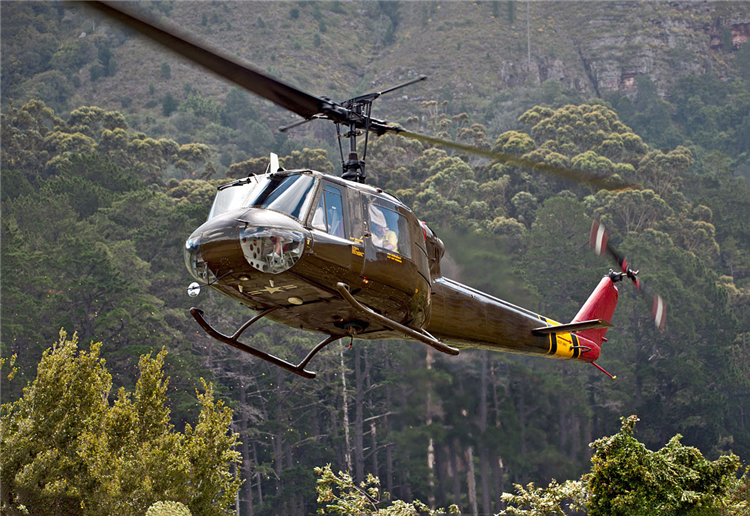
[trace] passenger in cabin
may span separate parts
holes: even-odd
[[[324,207],[323,200],[322,198],[315,212],[312,223],[312,227],[323,231],[327,231],[326,223],[325,218],[325,212]]]
[[[335,205],[333,205],[328,207],[328,232],[333,235],[339,237],[343,238],[345,237],[343,221],[343,217],[341,216],[340,209]]]
[[[375,246],[396,252],[398,252],[398,237],[396,233],[388,227],[386,218],[382,211],[374,205],[369,205],[370,223],[372,231],[372,241]]]
[[[335,205],[329,206],[327,212],[327,224],[326,221],[326,211],[324,210],[322,197],[321,202],[317,208],[312,221],[312,227],[316,228],[338,237],[344,238],[345,236],[343,218],[340,213],[339,207]]]
[[[312,227],[326,232],[332,235],[342,238],[346,237],[344,225],[344,219],[341,195],[337,189],[327,186],[321,196],[312,221]]]

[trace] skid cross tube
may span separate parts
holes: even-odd
[[[194,307],[189,310],[191,314],[206,333],[215,339],[242,351],[250,354],[277,366],[306,378],[311,379],[317,377],[315,372],[305,370],[304,368],[315,355],[327,345],[343,337],[331,335],[322,341],[297,365],[291,363],[240,342],[238,340],[242,333],[254,323],[265,316],[281,307],[272,307],[258,314],[245,323],[231,336],[226,335],[213,328],[206,320],[203,315],[203,310]]]
[[[448,345],[441,342],[424,330],[414,329],[396,322],[386,317],[359,303],[351,294],[347,285],[339,281],[336,287],[338,291],[347,302],[361,314],[374,319],[381,324],[392,330],[397,331],[413,339],[424,343],[444,353],[451,355],[459,355],[459,349]]]

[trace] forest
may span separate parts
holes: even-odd
[[[113,493],[136,493],[140,513],[159,499],[157,487],[198,514],[287,515],[316,513],[322,480],[343,486],[333,472],[344,471],[356,484],[374,475],[393,500],[424,502],[429,509],[454,505],[464,514],[495,514],[532,496],[513,487],[603,476],[607,436],[619,435],[633,449],[668,450],[696,447],[724,482],[742,472],[750,453],[750,79],[750,45],[726,42],[707,57],[721,63],[700,73],[684,69],[667,83],[645,73],[634,76],[634,89],[581,90],[558,80],[530,76],[487,103],[481,90],[461,97],[444,82],[433,95],[390,107],[393,119],[408,129],[583,172],[620,177],[640,187],[621,191],[600,191],[525,169],[389,135],[370,142],[367,181],[399,196],[445,241],[444,275],[562,322],[571,319],[610,266],[587,248],[591,219],[603,220],[613,241],[670,306],[665,332],[654,329],[648,306],[625,284],[599,363],[618,378],[613,380],[587,365],[467,349],[456,357],[439,356],[419,343],[396,341],[339,343],[315,357],[316,380],[305,380],[208,338],[187,313],[196,303],[228,331],[253,315],[210,289],[191,300],[182,254],[186,237],[206,219],[218,184],[266,169],[268,152],[278,152],[285,168],[309,168],[338,175],[338,150],[323,129],[288,135],[273,132],[280,115],[245,92],[225,85],[219,93],[178,75],[177,61],[160,56],[138,90],[112,90],[133,63],[125,50],[138,37],[101,22],[86,38],[77,35],[92,24],[89,16],[53,3],[2,3],[2,235],[1,256],[2,452],[25,450],[2,464],[2,484],[49,486],[35,501],[60,496],[56,514],[92,514],[116,510]],[[251,17],[261,35],[275,21],[313,20],[320,46],[331,45],[330,30],[357,2],[292,2]],[[84,411],[113,437],[107,441],[82,422],[56,411],[79,448],[73,449],[55,428],[38,440],[22,422],[59,400],[36,395],[49,389],[81,389],[80,396],[60,396],[61,406]],[[287,360],[300,359],[320,337],[263,321],[254,326],[253,344]],[[397,2],[372,2],[383,37],[366,43],[383,52],[409,43],[404,36],[419,17]],[[223,2],[206,2],[194,26],[209,33],[233,31]],[[526,24],[522,2],[479,2],[503,24]],[[179,493],[201,462],[218,476],[199,494]],[[157,479],[161,459],[174,456],[174,475],[160,484],[132,483],[139,475]],[[185,12],[178,2],[144,2],[146,7],[168,19]],[[65,485],[77,467],[87,470],[94,484]],[[722,501],[748,498],[747,482]],[[63,450],[52,453],[30,443],[48,441]],[[587,506],[589,514],[616,514],[616,509]],[[317,48],[314,39],[295,50],[291,40],[289,53]],[[688,514],[674,505],[659,514]],[[90,380],[72,381],[78,371],[86,371]],[[165,434],[152,443],[148,428]],[[660,513],[645,504],[642,514]]]

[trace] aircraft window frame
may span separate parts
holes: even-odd
[[[368,226],[370,234],[370,239],[374,246],[385,251],[398,254],[407,258],[411,258],[411,243],[408,218],[393,208],[385,206],[380,203],[370,203],[367,212]],[[382,236],[378,234],[380,229],[376,230],[376,227],[386,229]],[[393,247],[389,247],[388,243],[384,244],[383,240],[388,240]],[[376,214],[379,210],[380,215]],[[383,220],[385,225],[382,224]]]
[[[313,214],[311,222],[311,227],[327,233],[338,238],[347,239],[346,216],[344,205],[344,193],[340,187],[324,182],[321,187],[317,205]]]
[[[298,220],[302,220],[312,197],[311,193],[316,181],[312,175],[301,173],[295,174],[271,174],[264,177],[249,199],[246,207],[255,207],[269,209],[290,215]],[[277,185],[272,183],[277,180]]]

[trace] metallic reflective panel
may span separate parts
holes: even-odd
[[[274,228],[260,228],[251,226],[240,230],[240,242],[245,258],[250,265],[259,271],[274,274],[278,274],[292,267],[300,257],[304,248],[304,235],[300,232]]]

